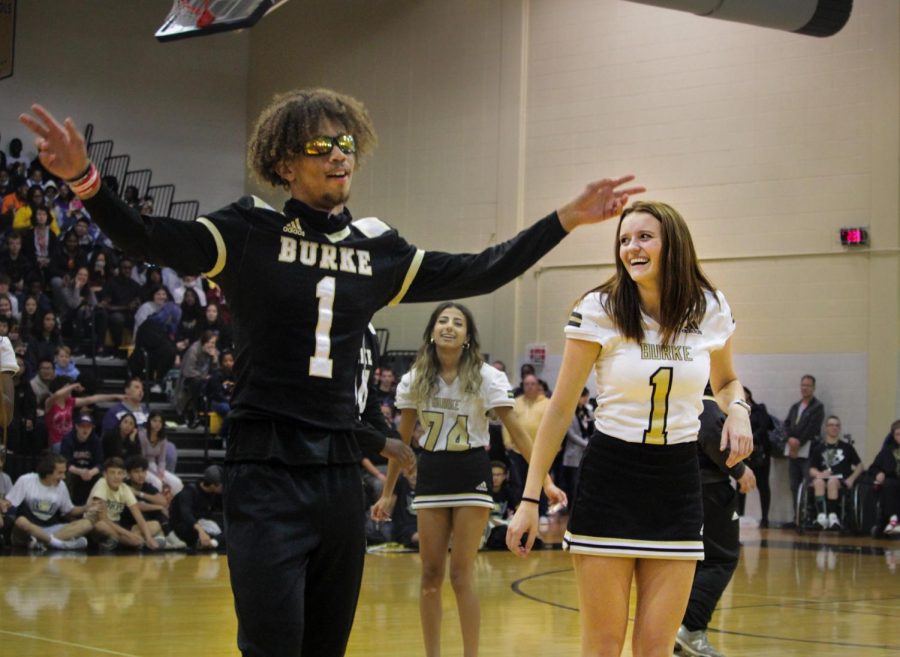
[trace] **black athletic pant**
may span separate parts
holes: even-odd
[[[508,451],[509,473],[509,487],[513,505],[518,505],[521,501],[527,476],[528,467],[528,463],[520,453],[510,450]],[[548,499],[542,489],[539,498],[539,514],[544,517],[547,513],[549,508]]]
[[[238,645],[243,657],[337,657],[343,656],[353,621],[362,576],[365,551],[363,491],[358,464],[319,466],[288,466],[276,463],[227,463],[224,502],[228,560],[238,622]]]
[[[705,559],[698,563],[683,624],[689,631],[706,630],[713,613],[737,566],[740,548],[739,541],[739,520],[737,516],[737,493],[728,482],[702,485],[704,514],[703,539]]]
[[[761,513],[761,521],[767,523],[769,510],[771,501],[771,490],[769,481],[771,465],[771,460],[769,456],[765,455],[758,456],[753,455],[746,462],[755,475],[760,499]],[[744,515],[746,500],[746,495],[739,493],[738,513],[742,516]]]
[[[789,459],[789,475],[790,487],[792,495],[792,504],[795,512],[799,488],[805,480],[808,475],[808,459],[804,457],[800,457],[793,459]]]
[[[896,515],[900,516],[900,479],[890,477],[886,477],[883,482],[881,491],[882,513],[884,523],[886,523],[892,515]]]

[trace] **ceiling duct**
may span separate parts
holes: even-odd
[[[688,12],[702,16],[819,37],[832,36],[842,29],[849,19],[852,10],[853,0],[626,0],[631,2]]]

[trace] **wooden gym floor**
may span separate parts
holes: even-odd
[[[238,655],[226,560],[222,555],[153,554],[121,556],[48,553],[37,555],[22,554],[0,557],[0,657],[83,657],[109,655],[124,657],[214,657]],[[900,541],[819,534],[799,535],[792,531],[744,529],[742,561],[711,622],[710,641],[728,657],[814,655],[818,657],[900,655]],[[523,561],[505,552],[482,553],[478,560],[478,580],[482,609],[481,655],[485,657],[533,656],[550,657],[579,654],[577,600],[570,558],[560,550],[545,550]],[[348,652],[349,657],[408,657],[422,655],[417,602],[420,561],[415,553],[368,554],[363,589]],[[455,605],[449,583],[445,584],[444,655],[461,655]]]

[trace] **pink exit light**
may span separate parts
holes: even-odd
[[[866,229],[862,228],[840,228],[840,237],[842,245],[847,246],[860,246],[867,245],[868,241],[868,235]]]

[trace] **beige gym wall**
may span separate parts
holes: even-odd
[[[470,0],[390,1],[350,0],[341,3],[291,2],[259,24],[251,34],[248,117],[254,117],[275,91],[322,84],[361,97],[372,113],[382,143],[355,181],[351,207],[359,217],[373,213],[399,228],[413,242],[436,250],[475,251],[505,238],[572,197],[590,179],[633,171],[651,190],[647,197],[669,201],[687,216],[707,272],[726,293],[740,325],[735,343],[743,379],[780,416],[797,397],[800,374],[815,373],[827,411],[840,414],[868,460],[900,410],[900,285],[900,145],[900,9],[894,0],[858,1],[848,26],[834,38],[818,39],[612,0]],[[471,300],[486,350],[515,368],[524,359],[528,342],[545,342],[550,350],[544,375],[553,380],[563,344],[561,328],[571,301],[610,272],[614,225],[578,230],[531,272],[490,297]],[[431,304],[383,310],[376,323],[391,329],[390,348],[416,348]],[[868,225],[872,247],[855,253],[839,246],[839,226]]]

